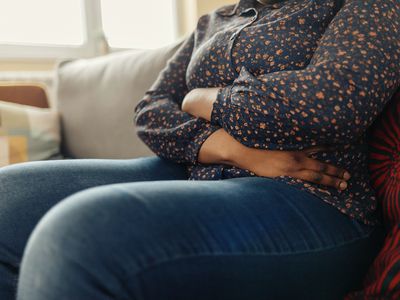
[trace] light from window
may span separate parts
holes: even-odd
[[[174,41],[176,36],[175,32],[174,13],[174,0],[101,0],[103,24],[104,32],[110,46],[118,48],[155,48],[165,45]]]
[[[76,46],[81,45],[85,42],[83,11],[83,0],[0,0],[0,43],[7,44],[24,44],[57,45],[69,45]]]

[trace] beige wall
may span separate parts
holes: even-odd
[[[55,61],[1,61],[0,59],[0,71],[18,71],[22,70],[27,71],[45,71],[53,69],[55,65]]]
[[[198,18],[202,15],[219,7],[227,4],[231,4],[236,2],[239,0],[178,0],[178,15],[180,16],[179,21],[180,35],[185,35],[192,31],[196,24]],[[40,71],[45,70],[49,70],[53,69],[55,65],[55,61],[4,61],[0,60],[0,71],[17,71],[21,70],[30,71],[36,70]]]
[[[236,3],[239,0],[177,0],[178,8],[179,35],[183,36],[188,34],[195,28],[198,18],[203,15],[215,9],[224,5]]]
[[[197,15],[200,16],[219,7],[223,6],[223,5],[236,3],[239,0],[198,0],[197,3]]]

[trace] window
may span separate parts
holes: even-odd
[[[105,36],[110,46],[120,48],[155,48],[173,42],[175,38],[175,6],[173,0],[148,0],[144,1],[122,0],[117,1],[113,0],[101,0],[102,14],[102,19]]]
[[[83,8],[81,0],[56,1],[52,0],[37,0],[33,1],[19,0],[0,0],[0,5],[3,9],[0,12],[0,43],[5,44],[20,44],[65,45],[82,45],[86,37],[84,35],[83,12]]]
[[[0,58],[55,58],[84,57],[102,54],[105,39],[112,48],[156,48],[172,42],[176,39],[177,35],[175,12],[175,0],[57,0],[0,0]]]

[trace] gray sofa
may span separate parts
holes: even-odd
[[[180,45],[182,41],[160,49],[152,50],[133,50],[118,52],[100,57],[89,59],[84,59],[60,62],[55,73],[55,108],[60,112],[62,133],[62,153],[65,157],[78,158],[105,158],[118,159],[133,158],[154,155],[140,140],[136,134],[133,121],[134,107],[142,98],[144,94],[150,87],[166,64],[168,60],[175,52]]]

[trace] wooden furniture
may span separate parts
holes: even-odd
[[[10,102],[27,105],[33,106],[41,108],[49,108],[49,103],[48,98],[44,87],[38,84],[12,83],[0,83],[0,100]]]

